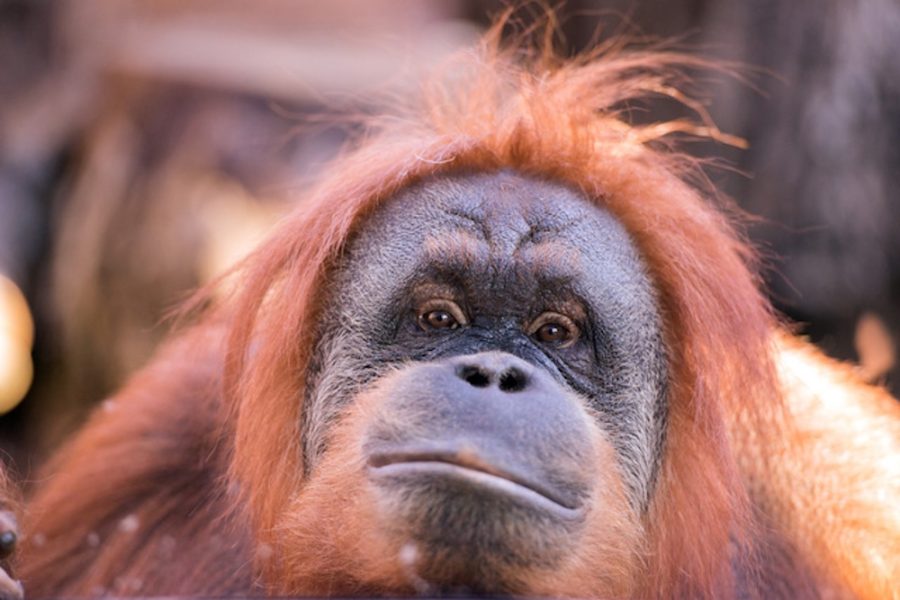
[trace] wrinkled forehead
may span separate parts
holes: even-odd
[[[449,232],[458,234],[450,237],[464,246],[466,239],[488,248],[493,258],[512,257],[538,246],[554,246],[558,255],[566,254],[565,249],[575,250],[584,262],[599,260],[610,265],[633,266],[638,259],[636,250],[624,228],[609,212],[593,203],[576,190],[559,183],[541,180],[507,171],[496,173],[447,176],[428,180],[408,188],[379,207],[360,233],[362,244],[368,248],[398,246],[410,252],[415,244],[436,249],[430,242]],[[436,250],[439,254],[444,246],[437,244]],[[459,232],[467,234],[462,239]]]
[[[521,324],[546,311],[574,314],[585,323],[593,358],[570,363],[560,357],[530,354],[530,359],[551,370],[569,386],[575,386],[610,423],[609,432],[622,457],[636,503],[646,505],[655,467],[654,458],[663,431],[666,371],[655,285],[628,233],[614,215],[571,187],[510,172],[446,176],[417,183],[383,202],[355,233],[335,272],[330,305],[347,340],[356,334],[402,360],[412,355],[395,344],[401,320],[417,309],[419,301],[437,296],[461,301],[475,326],[465,339],[487,349],[491,332],[501,336],[522,335]]]

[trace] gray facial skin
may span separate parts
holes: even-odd
[[[410,187],[378,208],[352,237],[332,280],[313,362],[302,430],[306,469],[312,473],[326,448],[329,429],[356,393],[392,369],[417,363],[447,363],[455,358],[494,353],[520,360],[547,384],[558,386],[558,395],[577,396],[606,433],[615,448],[631,502],[637,511],[645,510],[651,494],[665,429],[666,363],[659,312],[651,281],[625,229],[608,213],[566,186],[507,172],[438,177]],[[568,347],[542,342],[527,327],[546,310],[575,317],[581,336]],[[456,301],[469,322],[454,329],[423,329],[419,316],[422,304],[435,295]],[[548,429],[519,444],[530,445],[532,459],[552,455],[554,444],[571,438],[570,454],[579,452],[577,431],[562,433]],[[559,411],[536,415],[523,410],[520,416],[496,425],[497,432],[516,424],[551,419],[563,422],[571,416]],[[440,412],[453,399],[433,399],[418,412]],[[520,451],[511,443],[493,453],[500,462]],[[578,497],[578,484],[571,481],[557,490],[563,497]],[[465,414],[450,414],[445,422],[461,422]],[[542,468],[531,469],[539,479]]]

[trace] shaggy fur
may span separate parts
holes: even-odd
[[[856,383],[853,375],[783,334],[757,284],[752,253],[725,216],[682,178],[687,160],[652,143],[665,133],[688,128],[683,122],[642,127],[626,125],[616,108],[656,93],[680,98],[673,86],[675,69],[693,62],[679,55],[605,48],[594,55],[560,62],[549,53],[500,48],[498,25],[478,48],[446,67],[426,88],[423,108],[383,122],[359,148],[339,160],[312,194],[237,271],[240,291],[139,375],[58,455],[30,504],[21,574],[33,597],[113,593],[196,594],[259,593],[322,594],[355,591],[329,587],[336,571],[374,569],[388,591],[416,591],[396,565],[353,564],[351,556],[374,556],[363,539],[301,539],[297,524],[317,519],[315,507],[329,503],[329,481],[353,487],[336,465],[314,490],[304,485],[300,425],[305,376],[331,270],[347,241],[375,207],[411,184],[437,174],[506,169],[571,185],[615,215],[631,234],[657,287],[664,316],[671,384],[665,453],[653,499],[640,524],[617,526],[627,546],[641,554],[636,573],[627,567],[620,582],[534,581],[535,591],[586,596],[602,591],[632,597],[726,597],[766,576],[770,530],[801,567],[777,575],[790,590],[794,579],[865,598],[888,598],[900,572],[899,408],[882,391]],[[342,519],[346,532],[366,531],[366,510],[337,506],[328,515]],[[332,434],[352,443],[355,422],[365,410],[363,400]],[[618,548],[598,559],[615,560]],[[704,125],[693,133],[716,133]]]

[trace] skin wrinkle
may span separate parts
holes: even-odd
[[[490,175],[440,177],[412,187],[382,205],[350,242],[329,294],[336,299],[325,312],[305,403],[302,437],[305,461],[312,470],[328,445],[324,438],[349,399],[393,364],[499,349],[524,358],[544,369],[592,406],[617,453],[632,503],[643,511],[647,506],[658,466],[666,412],[663,406],[666,376],[658,312],[651,282],[626,233],[611,217],[566,187],[506,172]],[[549,309],[586,323],[583,333],[588,354],[577,348],[547,351],[523,333],[530,321]],[[473,323],[446,338],[424,335],[415,322],[415,306],[428,299],[429,292],[458,303]],[[571,309],[586,300],[582,310]]]
[[[523,589],[517,572],[564,569],[568,556],[576,552],[589,529],[586,519],[598,512],[609,516],[609,498],[598,501],[596,495],[581,495],[593,486],[601,498],[610,483],[600,484],[608,473],[596,473],[592,467],[609,462],[595,462],[590,458],[604,447],[602,436],[583,407],[583,399],[560,390],[559,400],[569,408],[541,407],[540,399],[555,383],[539,375],[535,382],[537,395],[520,397],[494,396],[492,406],[507,405],[506,411],[523,401],[531,407],[519,418],[509,413],[501,420],[510,424],[510,429],[494,430],[495,417],[485,419],[477,404],[481,397],[459,398],[460,404],[439,400],[456,378],[443,364],[410,364],[393,379],[386,377],[363,395],[348,416],[353,419],[361,408],[364,416],[368,400],[374,400],[379,423],[366,429],[380,435],[366,438],[375,448],[404,439],[432,444],[429,432],[449,441],[459,434],[481,449],[496,449],[491,455],[499,468],[525,466],[556,490],[570,490],[586,501],[595,503],[596,510],[562,517],[557,513],[536,512],[515,502],[510,503],[468,487],[458,488],[454,482],[437,479],[425,487],[379,489],[381,522],[375,527],[388,527],[388,539],[402,545],[412,539],[421,551],[421,573],[436,586],[434,593],[450,591],[444,584],[473,586],[466,591],[489,591]],[[344,448],[338,441],[325,459]],[[532,413],[544,414],[549,420],[527,418]],[[492,360],[506,361],[503,354],[495,353]],[[514,439],[537,441],[523,446]],[[609,522],[601,531],[608,531],[616,524]],[[451,503],[434,500],[453,496]],[[469,549],[464,554],[457,551],[462,545]]]
[[[783,583],[786,597],[799,597],[797,582],[812,581],[811,597],[885,599],[896,591],[900,530],[897,512],[900,405],[880,388],[864,385],[850,367],[834,363],[785,330],[760,288],[759,261],[730,209],[699,176],[702,163],[678,150],[673,131],[728,142],[707,119],[701,105],[685,95],[692,75],[713,65],[663,48],[632,48],[624,38],[613,38],[594,53],[563,59],[553,51],[553,13],[547,15],[545,40],[505,35],[516,18],[513,10],[500,17],[483,41],[425,80],[421,102],[394,104],[391,114],[365,121],[366,138],[327,169],[317,185],[259,248],[225,277],[196,295],[182,314],[197,311],[200,322],[177,335],[114,399],[115,410],[100,409],[38,478],[23,527],[20,577],[33,598],[81,597],[126,591],[118,582],[140,578],[156,596],[392,597],[446,593],[468,585],[495,595],[570,598],[766,598]],[[454,380],[451,357],[487,349],[543,367],[551,384],[523,411],[505,396],[503,413],[482,421],[499,436],[511,434],[505,423],[541,427],[542,416],[574,412],[591,435],[591,460],[574,469],[593,500],[579,543],[544,519],[528,520],[497,507],[485,520],[516,547],[564,559],[552,568],[508,569],[472,552],[483,525],[452,492],[397,506],[387,489],[378,507],[361,446],[377,417],[389,420],[400,434],[421,435],[435,411],[451,417],[467,396],[471,416],[495,407]],[[442,211],[450,204],[475,206],[503,185],[519,210],[544,204],[545,219],[578,215],[574,228],[559,235],[584,257],[584,278],[575,289],[610,348],[611,362],[586,370],[576,362],[565,377],[548,361],[576,358],[587,343],[566,354],[545,350],[516,329],[515,318],[529,312],[521,297],[547,298],[518,279],[519,295],[466,271],[453,283],[470,298],[477,325],[447,336],[416,330],[407,291],[413,288],[425,234],[460,227]],[[429,548],[411,547],[403,525],[445,503],[460,539],[455,550],[426,563]],[[626,106],[662,94],[698,112],[703,122],[631,123]],[[416,374],[441,366],[454,385],[445,396],[412,395],[399,407],[392,392],[403,380],[416,389]],[[326,452],[306,469],[300,428],[309,403],[319,414],[339,419],[312,424]],[[538,452],[572,443],[565,426],[503,447]],[[620,472],[627,459],[631,489],[642,489],[648,463],[656,483],[648,509],[640,514]],[[116,524],[133,517],[146,524],[162,517],[167,529],[123,535]],[[158,558],[172,531],[178,539],[178,560]],[[598,386],[592,397],[569,392],[581,381]],[[667,436],[664,456],[645,441]],[[410,428],[398,407],[424,419]],[[772,552],[766,531],[794,562]],[[347,361],[335,361],[338,346],[353,352]],[[204,508],[185,521],[188,506]],[[104,543],[84,545],[92,532]],[[554,397],[583,403],[559,406]]]

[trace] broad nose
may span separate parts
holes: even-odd
[[[491,352],[461,357],[455,361],[456,375],[470,385],[476,388],[498,388],[501,392],[512,393],[525,391],[532,385],[534,377],[532,367],[524,361],[512,355],[504,353]]]

